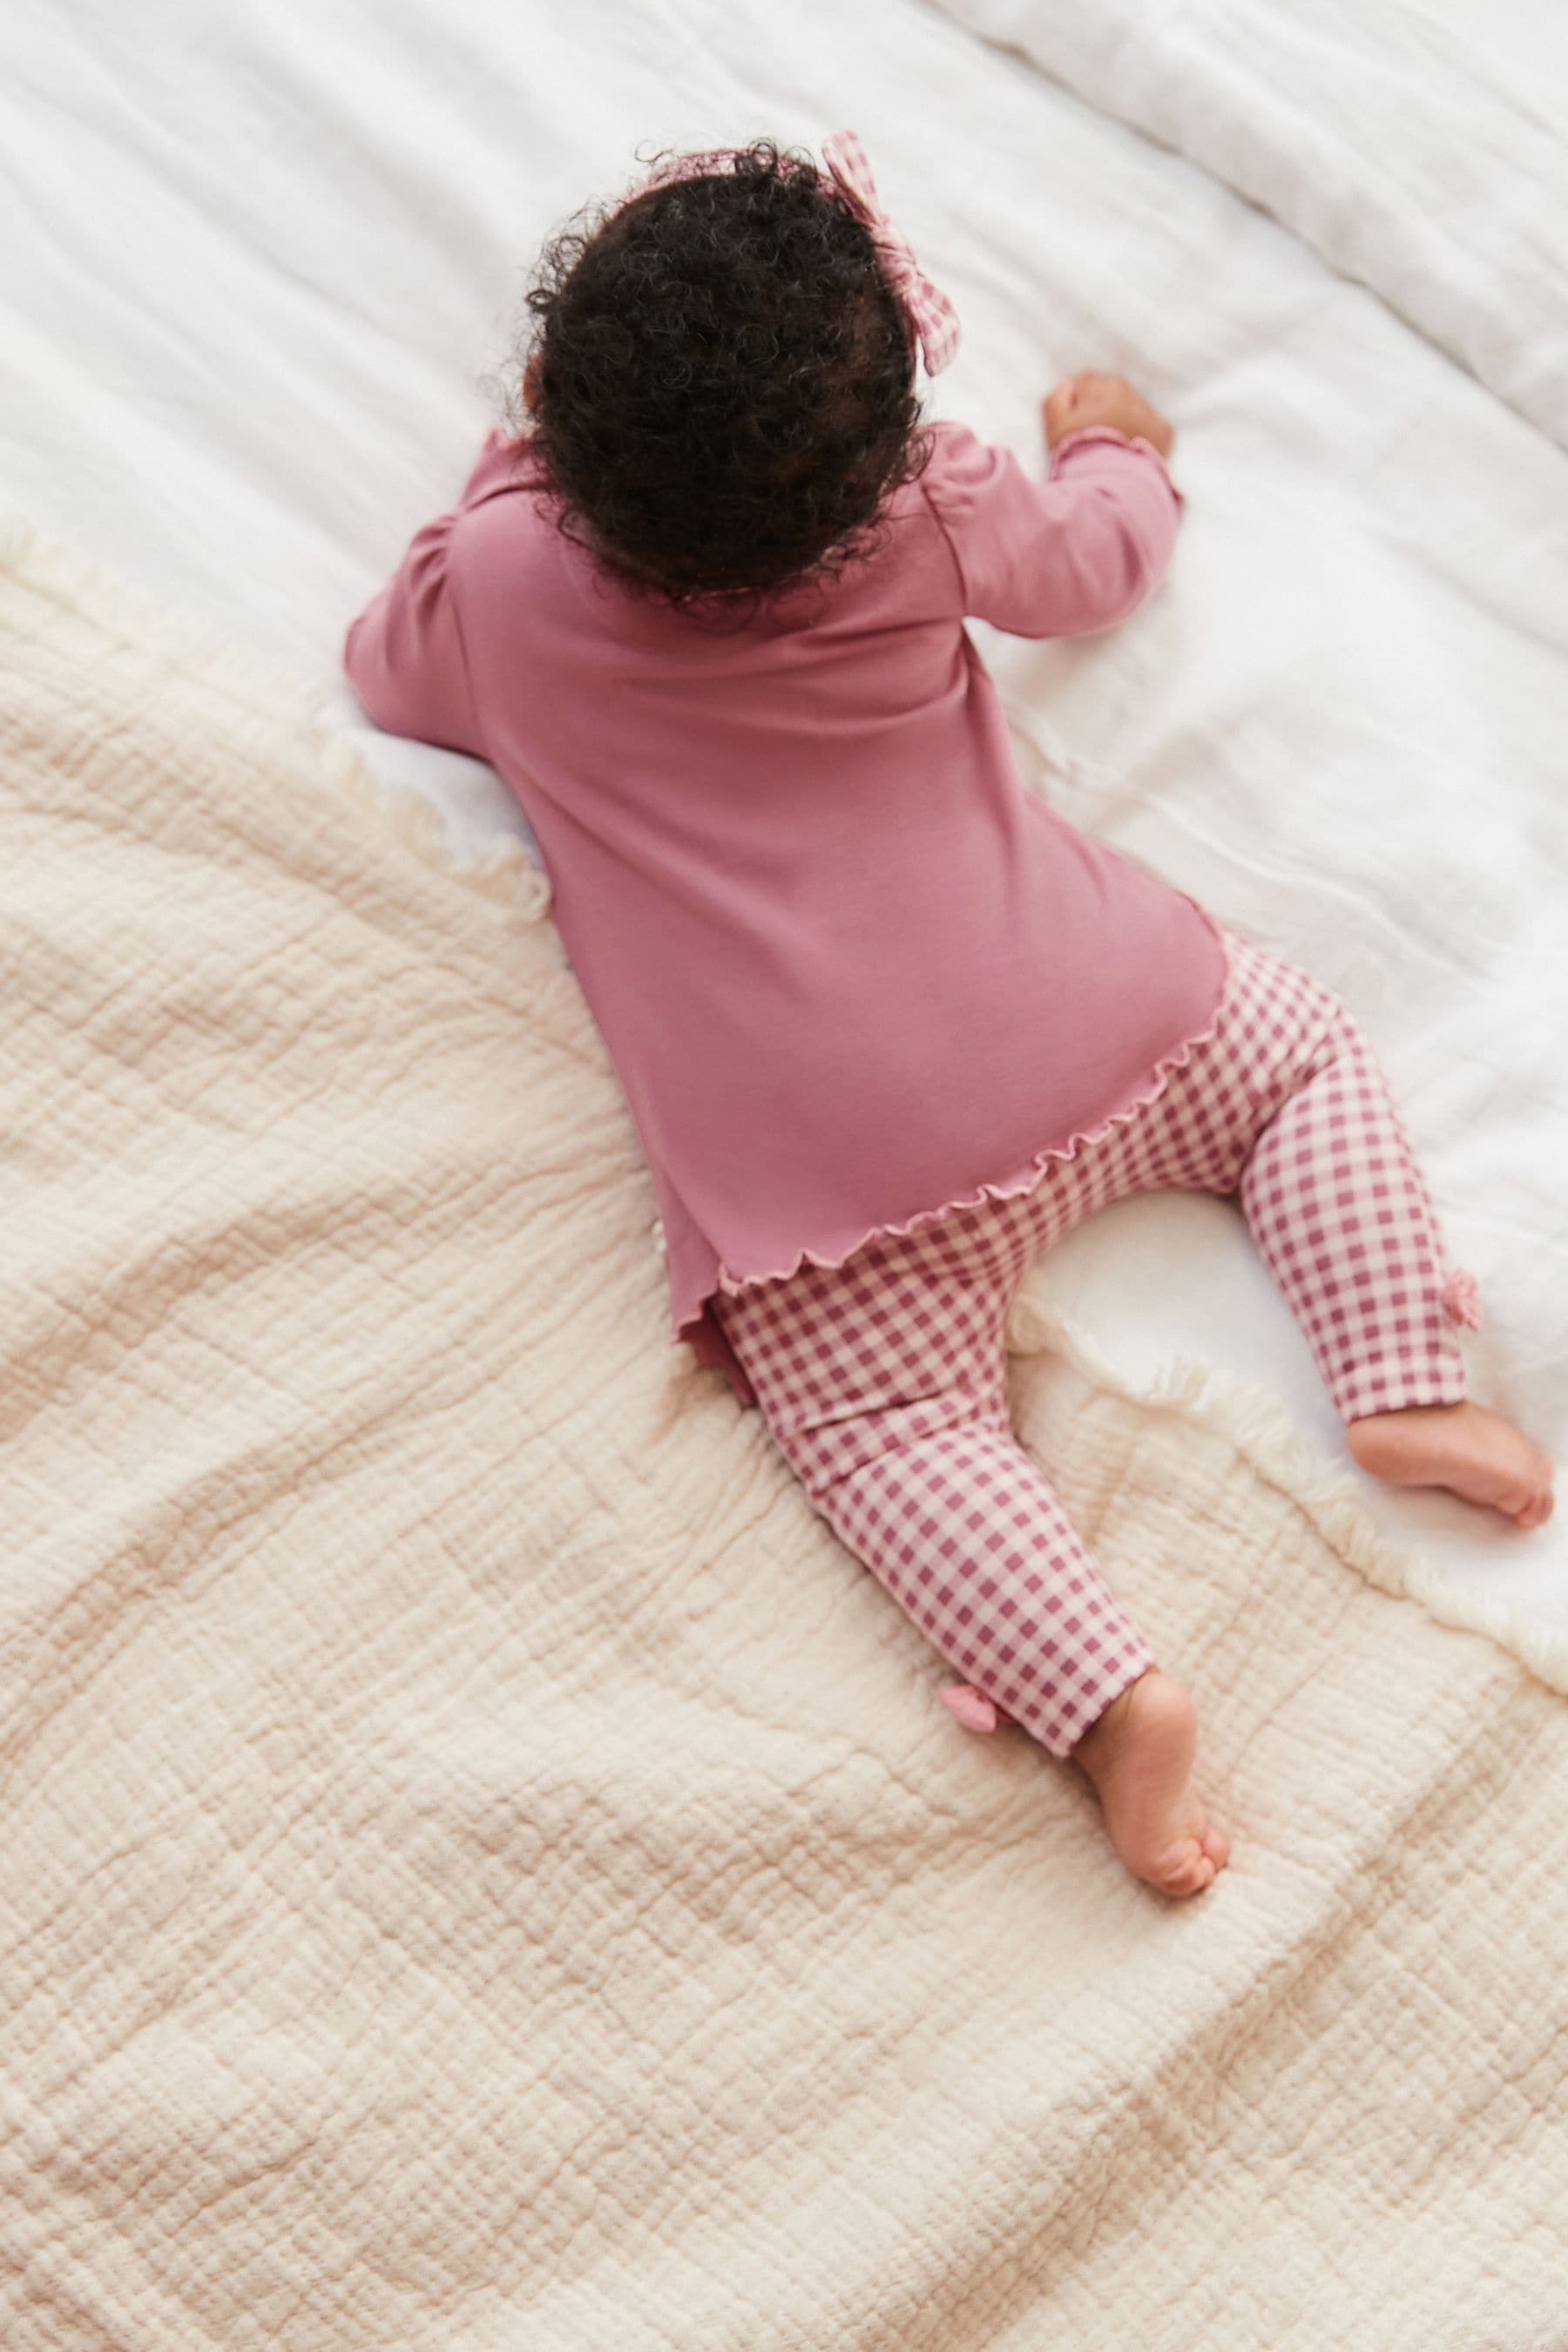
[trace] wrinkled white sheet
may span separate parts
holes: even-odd
[[[15,68],[0,96],[0,163],[12,196],[0,352],[0,489],[37,520],[328,689],[331,709],[354,715],[336,667],[342,629],[419,524],[452,497],[491,411],[484,382],[504,358],[530,257],[551,225],[637,175],[636,148],[858,128],[889,205],[963,315],[966,342],[931,404],[1037,458],[1037,399],[1059,375],[1088,365],[1129,373],[1173,416],[1189,514],[1171,581],[1127,629],[1068,646],[1023,646],[978,631],[1032,741],[1031,771],[1059,804],[1341,990],[1375,1034],[1435,1180],[1458,1255],[1480,1276],[1489,1326],[1473,1349],[1479,1387],[1561,1448],[1568,1435],[1568,1118],[1563,744],[1568,739],[1568,459],[1548,436],[1388,306],[1205,173],[910,0],[790,8],[631,0],[571,12],[520,5],[163,0],[132,13],[68,0],[13,16]],[[1226,1207],[1163,1199],[1112,1210],[1053,1255],[1039,1279],[1126,1374],[1149,1377],[1183,1354],[1239,1369],[1287,1400],[1326,1454],[1341,1442],[1302,1343]],[[1568,1545],[1558,1528],[1521,1540],[1441,1498],[1387,1497],[1366,1483],[1369,1505],[1467,1581],[1568,1623]],[[521,823],[489,772],[447,754],[374,740],[377,766],[438,798],[464,850]],[[1095,92],[1113,107],[1138,83],[1125,47]],[[1203,124],[1201,58],[1191,62],[1184,118]],[[1238,25],[1275,16],[1268,0],[1247,0]]]
[[[1568,446],[1568,16],[1543,0],[1184,0],[1180,8],[1152,9],[1142,0],[936,0],[956,20],[1025,56],[1068,88],[1195,161],[1284,222],[1342,274],[1364,283],[1526,417]]]

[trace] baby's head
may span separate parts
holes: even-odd
[[[860,551],[889,490],[921,471],[929,452],[915,388],[915,352],[908,313],[887,280],[872,233],[831,177],[805,157],[761,140],[745,150],[677,158],[618,207],[581,215],[545,247],[526,299],[531,324],[523,388],[536,451],[562,503],[561,524],[627,583],[676,605],[833,574]]]

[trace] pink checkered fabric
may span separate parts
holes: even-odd
[[[1230,973],[1215,1028],[1169,1076],[1158,1096],[1051,1169],[1034,1192],[946,1214],[905,1235],[879,1234],[835,1269],[805,1265],[790,1276],[749,1284],[713,1305],[776,1440],[818,1511],[969,1684],[944,1694],[968,1728],[1015,1721],[1059,1757],[1155,1658],[1068,1522],[1042,1468],[1017,1444],[1007,1410],[1005,1323],[1016,1286],[1035,1256],[1099,1207],[1141,1191],[1190,1188],[1236,1197],[1302,1328],[1342,1417],[1464,1398],[1467,1380],[1454,1324],[1478,1321],[1473,1280],[1447,1265],[1431,1200],[1376,1060],[1357,1024],[1331,992],[1295,968],[1232,937]]]
[[[872,233],[883,273],[904,309],[920,344],[928,375],[934,376],[949,364],[959,348],[961,328],[952,302],[921,268],[909,240],[882,209],[863,147],[855,132],[846,130],[831,133],[823,141],[822,156],[844,199]]]

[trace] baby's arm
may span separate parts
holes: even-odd
[[[1104,425],[1126,436],[1145,438],[1163,459],[1169,457],[1173,442],[1173,430],[1167,420],[1124,378],[1087,371],[1060,382],[1041,405],[1047,440],[1053,451],[1064,438],[1080,430]]]
[[[925,478],[930,502],[948,538],[962,585],[964,613],[1021,635],[1037,638],[1089,634],[1124,620],[1154,592],[1172,560],[1184,501],[1163,462],[1173,438],[1170,426],[1120,380],[1090,377],[1058,386],[1045,404],[1052,469],[1045,483],[1032,478],[1005,447],[985,445],[962,425],[942,425],[940,449]]]
[[[447,571],[452,530],[462,513],[486,497],[512,487],[517,449],[498,432],[490,433],[457,507],[428,523],[415,535],[395,573],[349,627],[344,646],[344,667],[361,703],[375,724],[387,731],[486,757],[472,702],[461,629]]]

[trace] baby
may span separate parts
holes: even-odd
[[[552,239],[527,299],[532,326],[514,433],[492,432],[457,507],[426,526],[347,636],[348,674],[378,725],[488,759],[514,791],[539,842],[563,943],[616,1068],[658,1195],[674,1336],[757,1406],[814,1506],[968,1683],[944,1695],[972,1728],[1009,1721],[1088,1772],[1121,1861],[1173,1897],[1207,1887],[1229,1855],[1194,1787],[1194,1707],[1118,1601],[1009,1422],[1004,1329],[1016,1284],[1037,1254],[1104,1203],[1154,1187],[1198,1188],[1236,1199],[1305,1333],[1363,1467],[1397,1484],[1438,1486],[1531,1528],[1551,1512],[1552,1464],[1506,1420],[1468,1400],[1457,1326],[1478,1321],[1474,1283],[1447,1262],[1430,1197],[1372,1048],[1333,993],[1058,816],[1021,784],[998,699],[964,617],[1033,639],[1107,630],[1148,600],[1171,562],[1184,500],[1169,474],[1172,426],[1122,378],[1079,373],[1045,399],[1046,480],[958,423],[922,423],[916,378],[952,357],[958,321],[880,207],[858,142],[837,133],[818,163],[772,143],[669,158],[626,198]]]

